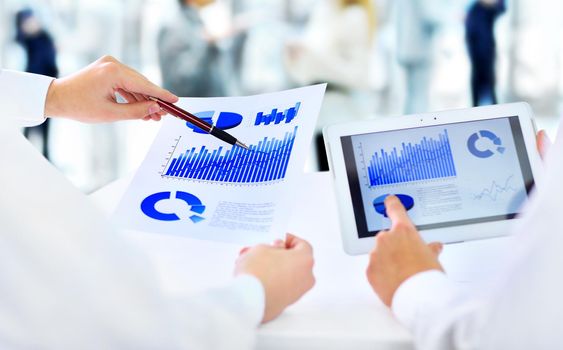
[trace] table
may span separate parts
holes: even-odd
[[[380,302],[366,281],[365,272],[368,256],[347,256],[341,248],[339,223],[331,173],[313,173],[304,175],[300,183],[293,217],[289,223],[289,231],[309,240],[314,247],[316,286],[298,302],[290,307],[277,319],[258,328],[257,349],[409,349],[413,348],[411,336],[394,318],[390,311]],[[155,265],[162,284],[167,292],[182,294],[195,292],[226,283],[232,278],[233,263],[241,247],[236,245],[213,242],[193,240],[189,238],[132,231],[120,233],[146,253]],[[445,246],[441,261],[449,275],[455,280],[468,285],[477,280],[484,282],[496,272],[495,259],[509,238],[499,238]],[[125,178],[113,183],[92,194],[91,198],[108,214],[113,211],[131,179]]]

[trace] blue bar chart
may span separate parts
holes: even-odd
[[[456,171],[449,140],[447,130],[445,130],[438,135],[438,140],[431,138],[424,137],[419,143],[408,143],[402,142],[400,151],[395,147],[389,152],[382,149],[371,156],[367,170],[370,187],[400,183],[456,176]]]
[[[256,117],[254,125],[257,126],[261,124],[268,125],[273,123],[273,124],[277,125],[283,122],[283,120],[287,124],[294,120],[298,114],[301,103],[297,102],[295,106],[288,109],[282,112],[277,109],[273,109],[270,114],[264,114],[263,112],[259,112]]]
[[[283,139],[265,137],[256,144],[249,145],[249,151],[237,146],[227,148],[220,147],[211,151],[204,146],[197,150],[194,146],[176,157],[172,156],[170,164],[162,175],[164,177],[179,178],[206,181],[234,183],[260,183],[283,179],[287,170],[297,131],[297,126],[293,131],[285,133]]]

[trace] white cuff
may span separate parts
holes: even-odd
[[[17,124],[20,126],[32,126],[40,124],[45,121],[45,105],[48,90],[54,78],[40,75],[19,72],[7,70],[0,70],[0,104],[2,107],[1,118],[8,119],[6,124]],[[5,121],[0,121],[0,124],[5,124]]]
[[[447,299],[456,288],[454,283],[448,279],[446,275],[442,272],[437,270],[428,270],[412,276],[401,284],[395,293],[392,302],[392,309],[398,320],[410,330],[413,331],[417,320],[436,309]]]
[[[221,303],[225,307],[234,311],[238,316],[242,318],[244,322],[255,327],[259,325],[263,320],[265,308],[265,293],[262,283],[256,277],[249,275],[242,275],[235,278],[233,282],[225,289],[220,289],[215,291],[213,297]],[[234,294],[234,298],[230,297]]]

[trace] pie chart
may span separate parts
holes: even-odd
[[[385,194],[385,195],[380,196],[373,200],[373,205],[375,209],[376,212],[384,216],[385,217],[387,217],[387,215],[384,203],[385,199],[389,196],[389,194]],[[413,208],[414,206],[414,200],[411,196],[403,194],[395,194],[401,202],[406,209],[407,211]]]

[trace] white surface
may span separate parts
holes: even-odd
[[[536,145],[536,134],[533,122],[533,113],[529,105],[525,103],[514,103],[502,105],[444,111],[369,121],[343,123],[327,127],[324,131],[325,142],[329,151],[329,158],[331,166],[335,173],[336,191],[338,199],[343,241],[346,251],[352,254],[361,254],[369,252],[374,243],[374,237],[359,239],[350,193],[341,140],[341,136],[347,136],[420,127],[435,126],[444,124],[518,116],[530,164],[535,181],[538,183],[539,171],[542,167],[540,158]],[[426,241],[438,241],[450,243],[506,235],[515,220],[511,220],[482,223],[421,231],[421,234]]]
[[[353,257],[345,254],[341,246],[336,203],[330,173],[305,174],[300,184],[295,213],[289,224],[290,231],[307,239],[313,244],[315,251],[315,272],[317,283],[313,290],[276,320],[261,327],[258,332],[258,349],[388,349],[412,349],[411,336],[394,318],[388,309],[378,300],[365,279],[365,270],[368,259],[366,255]],[[232,278],[233,263],[241,247],[222,243],[195,240],[174,236],[136,232],[124,232],[132,242],[146,251],[156,266],[165,287],[176,294],[200,290],[223,282]],[[442,261],[447,271],[454,279],[464,281],[484,280],[495,272],[495,260],[507,237],[446,246],[442,255]],[[122,179],[111,184],[91,196],[108,214],[114,209],[130,179]]]

